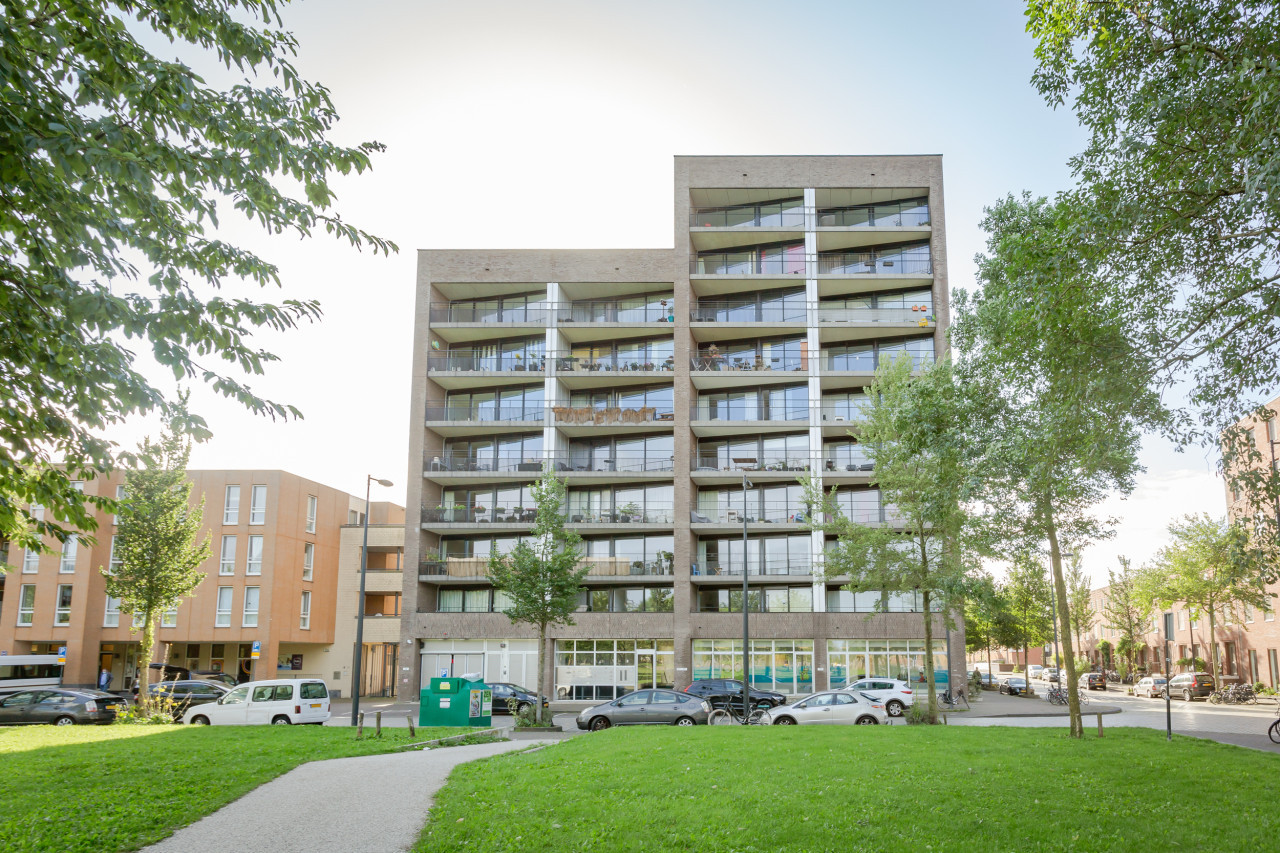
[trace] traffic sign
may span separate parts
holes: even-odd
[[[67,653],[67,646],[60,646],[57,653],[58,657],[57,663],[65,665],[66,661]]]
[[[260,659],[261,653],[261,641],[254,640],[252,644],[251,659],[255,660]]]

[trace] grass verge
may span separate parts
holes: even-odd
[[[390,752],[415,741],[465,732],[454,728],[419,729],[411,742],[407,729],[384,729],[383,737],[357,740],[352,729],[323,727],[243,727],[133,726],[63,727],[38,726],[0,729],[0,849],[9,853],[61,851],[104,853],[136,849],[159,840],[298,765],[309,761]]]
[[[1042,729],[942,727],[814,727],[788,728],[617,729],[572,739],[552,748],[459,766],[438,796],[414,853],[465,850],[483,853],[600,850],[612,853],[697,850],[701,853],[796,851],[1090,851],[1250,849],[1280,833],[1280,756],[1180,736],[1167,745],[1162,732],[1117,728],[1073,742],[1058,732]]]

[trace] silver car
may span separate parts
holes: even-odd
[[[576,719],[578,729],[597,731],[617,725],[671,725],[688,726],[706,724],[711,708],[710,703],[699,697],[686,693],[673,690],[655,690],[643,689],[632,692],[612,701],[583,710]]]
[[[890,717],[882,705],[875,704],[873,699],[858,693],[842,691],[829,691],[806,696],[789,704],[765,711],[765,722],[772,725],[823,724],[831,725],[844,724],[867,725],[886,724]]]

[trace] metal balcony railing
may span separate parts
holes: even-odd
[[[428,474],[436,472],[515,473],[537,474],[541,472],[544,464],[549,464],[553,471],[559,474],[571,472],[654,472],[673,471],[675,458],[669,453],[622,450],[609,450],[607,455],[593,448],[584,450],[526,456],[503,455],[495,452],[482,453],[460,451],[455,453],[447,451],[433,455],[426,467]]]
[[[519,406],[426,406],[426,421],[437,422],[544,422],[546,414],[546,407],[538,404]]]
[[[886,323],[908,325],[929,326],[935,322],[932,307],[927,305],[910,306],[905,308],[854,308],[826,307],[820,303],[815,308],[816,318],[819,323]]]
[[[551,303],[540,302],[526,305],[511,305],[493,301],[456,301],[452,302],[431,303],[429,307],[429,320],[432,324],[447,323],[539,324],[545,326],[552,317],[553,312]]]
[[[802,228],[805,224],[806,208],[800,205],[794,207],[780,208],[776,206],[763,205],[738,208],[696,208],[691,211],[689,223],[691,229],[707,227],[736,228]]]
[[[614,505],[610,507],[589,507],[573,505],[573,496],[570,495],[568,518],[570,524],[673,524],[675,516],[673,503],[664,505],[648,502],[642,507],[629,507],[625,505]]]
[[[740,421],[745,422],[768,421],[808,421],[811,409],[808,405],[786,406],[770,406],[765,404],[728,402],[712,403],[700,400],[691,407],[691,419],[695,421]]]
[[[541,353],[512,354],[506,353],[495,353],[491,350],[463,350],[451,349],[446,353],[428,355],[428,370],[450,372],[541,372],[546,368],[547,358]]]
[[[623,557],[587,557],[582,562],[588,569],[587,578],[599,578],[633,576],[671,576],[673,572],[670,560],[658,559],[648,561]],[[450,557],[420,560],[419,571],[420,580],[436,582],[450,578],[482,578],[488,576],[488,559],[484,557]]]
[[[885,205],[874,205],[836,209],[818,209],[816,217],[818,227],[926,227],[930,225],[930,216],[927,205],[911,205],[909,209],[903,210],[900,203]]]
[[[668,296],[664,302],[650,299],[650,304],[640,305],[630,304],[627,300],[607,301],[594,300],[587,302],[559,303],[554,305],[554,320],[561,323],[653,323],[674,322],[675,303],[674,296]]]
[[[740,357],[709,354],[705,353],[690,359],[690,369],[695,372],[722,372],[765,371],[800,372],[807,371],[809,362],[807,356],[802,354],[777,356]]]
[[[457,504],[450,506],[422,507],[422,522],[434,524],[464,524],[487,523],[532,524],[535,520],[536,512],[531,508],[498,508],[481,505],[469,506]]]
[[[865,457],[853,457],[845,454],[835,458],[830,454],[805,455],[801,454],[771,455],[766,454],[746,463],[734,463],[730,457],[712,456],[694,456],[691,460],[691,469],[696,472],[810,472],[853,473],[870,472],[875,468]]]
[[[458,323],[528,324],[547,325],[551,323],[653,323],[674,322],[674,295],[665,298],[646,298],[646,303],[638,305],[627,299],[551,303],[543,302],[527,305],[505,305],[493,302],[471,300],[433,303],[428,307],[431,324]]]
[[[806,271],[806,264],[813,256],[794,252],[786,254],[762,254],[758,251],[736,251],[731,252],[703,253],[691,259],[690,274],[719,275],[804,275]]]
[[[932,275],[932,263],[930,257],[905,257],[898,252],[828,252],[819,254],[817,260],[817,274],[823,275],[878,274],[911,275]]]
[[[524,456],[520,455],[508,455],[493,451],[486,452],[446,451],[433,455],[426,467],[427,472],[520,472],[537,473],[542,470],[542,454]]]
[[[728,506],[700,507],[694,512],[693,522],[698,523],[742,524],[744,517],[747,523],[806,523],[810,520],[805,505],[780,502],[753,500],[748,497],[745,510],[740,501],[738,506],[732,506],[732,496]]]
[[[691,310],[691,320],[695,322],[721,322],[725,323],[744,322],[783,323],[789,322],[802,323],[807,321],[806,305],[802,302],[777,303],[765,302],[759,304],[751,303],[745,304],[740,301],[726,301],[700,300]]]
[[[548,353],[548,359],[553,362],[557,373],[641,372],[669,372],[674,370],[675,363],[674,357],[663,354],[646,354],[642,356],[629,354],[605,354],[590,356],[583,356],[562,352]]]
[[[912,360],[914,369],[920,369],[935,362],[934,353],[893,350],[883,352],[875,351],[861,351],[842,353],[834,353],[824,350],[821,354],[821,370],[861,373],[873,373],[881,363],[899,357],[907,357]]]
[[[811,576],[813,572],[812,564],[808,561],[772,560],[762,560],[757,558],[748,561],[746,569],[748,576]],[[741,559],[733,563],[723,561],[718,560],[708,560],[706,566],[700,566],[695,576],[699,574],[710,576],[731,576],[742,577],[744,569]]]

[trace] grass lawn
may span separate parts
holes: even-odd
[[[0,729],[0,849],[6,853],[81,851],[111,853],[143,847],[214,811],[274,777],[308,761],[388,752],[406,744],[459,733],[464,729],[420,729],[411,741],[407,729],[384,729],[383,738],[358,740],[349,728],[256,726],[252,727],[122,726],[11,727]]]
[[[1015,728],[817,726],[789,728],[614,729],[572,739],[545,750],[459,766],[439,796],[414,852],[455,851],[644,851],[733,852],[808,851],[1084,851],[1270,849],[1280,834],[1280,756],[1189,738],[1166,744],[1161,732],[1115,728],[1074,743],[1057,731]]]

